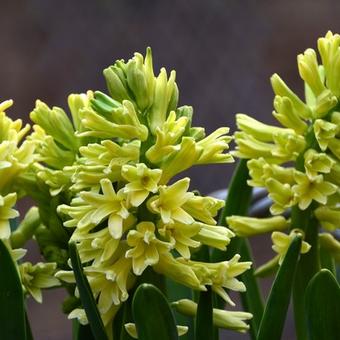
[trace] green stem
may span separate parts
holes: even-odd
[[[292,210],[292,217],[291,228],[298,228],[304,230],[305,234],[305,241],[311,245],[311,248],[309,252],[301,256],[297,269],[293,290],[293,295],[294,315],[297,340],[307,340],[307,322],[305,316],[305,291],[310,280],[320,268],[318,249],[318,225],[317,220],[313,217],[312,213],[314,209],[313,203],[309,208],[303,211],[296,206]]]
[[[37,207],[32,207],[27,213],[25,216],[24,220],[20,223],[18,227],[11,235],[11,244],[14,249],[23,247],[26,242],[30,239],[31,239],[36,229],[41,223],[39,212]]]
[[[298,228],[305,232],[305,236],[304,240],[310,244],[311,248],[309,252],[301,256],[298,265],[293,288],[293,301],[295,325],[297,338],[299,340],[307,340],[307,323],[305,315],[305,291],[310,280],[320,268],[318,249],[318,223],[314,216],[314,211],[316,207],[316,202],[313,201],[307,209],[302,210],[296,205],[292,208],[291,221],[291,229]],[[296,170],[303,172],[305,172],[304,161],[304,154],[307,149],[312,148],[319,150],[318,144],[315,137],[313,126],[311,125],[306,135],[306,140],[307,144],[305,149],[298,157],[296,161]]]

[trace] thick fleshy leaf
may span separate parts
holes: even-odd
[[[246,183],[249,179],[249,171],[247,165],[247,159],[240,159],[240,160],[234,172],[229,188],[225,206],[219,217],[219,225],[225,225],[226,217],[233,215],[246,215],[250,204],[252,193],[252,188]],[[245,310],[251,313],[255,316],[251,322],[250,334],[252,339],[256,339],[256,336],[263,310],[262,296],[252,269],[240,276],[242,281],[246,280],[247,291],[241,295],[243,305]],[[211,255],[212,262],[227,260],[233,257],[235,253],[240,253],[242,260],[247,261],[252,261],[250,248],[248,243],[242,238],[237,236],[233,238],[228,246],[226,251],[222,251],[214,248]],[[217,305],[219,308],[223,308],[224,302],[217,298]]]
[[[291,243],[282,263],[278,271],[271,289],[260,325],[257,337],[258,340],[280,340],[285,321],[290,300],[293,283],[300,252],[302,241],[302,236],[296,236]]]
[[[26,340],[34,340],[30,325],[29,318],[28,320],[27,312],[25,312],[25,319],[26,335]]]
[[[226,224],[226,217],[233,215],[246,215],[250,204],[252,193],[252,188],[247,183],[249,176],[249,171],[247,165],[247,159],[240,159],[238,164],[234,171],[228,190],[225,207],[220,213],[218,225],[225,226]],[[238,253],[241,242],[241,238],[236,236],[231,241],[227,248],[227,251],[222,251],[217,249],[213,249],[211,257],[213,262],[223,261],[224,260],[229,259],[236,253]]]
[[[175,320],[169,305],[166,299],[159,289],[150,284],[141,284],[137,289],[134,295],[132,306],[134,318],[137,330],[138,338],[140,340],[152,340],[156,339],[169,340],[173,340],[178,339],[177,330]]]
[[[216,329],[214,329],[213,320],[213,295],[210,287],[207,287],[207,291],[199,292],[197,311],[195,323],[195,340],[216,339],[215,335],[219,331]],[[209,262],[210,258],[209,249],[207,246],[202,246],[199,251],[195,253],[194,257],[193,257],[196,261]]]
[[[255,275],[254,268],[252,267],[243,273],[241,277],[242,282],[244,283],[247,289],[245,292],[240,293],[241,297],[242,304],[245,310],[253,314],[253,317],[250,321],[250,334],[252,339],[256,339],[256,334],[257,334],[262,317],[264,308],[259,286]],[[243,239],[241,242],[240,250],[240,254],[243,261],[252,261],[252,258],[249,244],[247,240]]]
[[[26,340],[26,321],[23,292],[21,282],[16,267],[8,250],[4,243],[0,239],[0,319],[0,339],[7,340],[19,339]]]
[[[213,317],[212,291],[209,286],[206,292],[201,292],[199,298],[196,319],[195,336],[195,340],[200,340],[213,339],[214,334]]]
[[[179,284],[175,282],[168,278],[166,278],[166,290],[169,301],[175,301],[186,298],[192,300],[193,298],[193,291],[189,288]],[[174,315],[176,320],[179,325],[183,325],[188,327],[188,332],[182,336],[181,336],[180,340],[194,340],[194,321],[193,317],[186,316],[175,311],[174,310]]]
[[[309,340],[321,340],[338,339],[340,332],[340,287],[332,273],[328,269],[323,269],[315,275],[310,282],[307,288],[306,295],[306,310],[309,334]]]
[[[75,243],[71,242],[69,245],[69,250],[72,266],[74,273],[81,301],[91,328],[93,335],[96,340],[108,340],[105,330],[104,326],[97,307],[96,302],[94,298],[90,287],[86,277],[84,274]]]
[[[95,340],[95,339],[92,333],[90,325],[81,325],[77,320],[73,320],[73,340]]]

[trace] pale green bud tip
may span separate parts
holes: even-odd
[[[125,324],[124,325],[125,329],[130,336],[135,339],[138,339],[137,329],[135,324],[133,323],[127,323]],[[178,335],[179,336],[185,335],[188,331],[189,328],[186,326],[176,326]]]
[[[322,207],[318,207],[315,211],[315,215],[320,222],[323,228],[327,229],[325,230],[333,231],[339,228],[340,228],[340,212],[339,208],[333,207],[335,208],[331,208],[326,206],[320,206]]]
[[[322,233],[320,234],[319,235],[319,239],[320,247],[324,249],[332,255],[338,264],[340,261],[340,242],[334,238],[334,236],[329,233]]]
[[[227,223],[232,230],[239,236],[246,237],[269,232],[276,230],[286,230],[289,226],[289,222],[282,216],[278,216],[266,218],[258,218],[239,216],[234,215],[226,218]]]
[[[229,329],[241,332],[245,332],[249,329],[249,325],[247,325],[245,321],[252,319],[252,314],[244,312],[229,311],[213,308],[213,322],[216,327],[220,328]],[[195,317],[197,312],[197,304],[190,300],[186,299],[182,299],[171,304],[173,308],[180,313],[188,316]]]
[[[315,96],[319,96],[325,89],[319,73],[317,60],[316,53],[313,49],[308,49],[302,54],[298,55],[297,59],[298,63],[299,72],[301,77],[309,86],[312,90]]]

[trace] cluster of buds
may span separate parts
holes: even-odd
[[[227,228],[217,225],[215,217],[224,205],[223,201],[210,197],[202,197],[197,192],[189,191],[190,178],[174,179],[176,175],[195,165],[233,162],[232,156],[227,152],[231,137],[227,135],[229,128],[221,128],[206,136],[203,128],[192,126],[192,108],[188,106],[178,107],[178,89],[173,70],[169,76],[163,67],[158,76],[154,75],[151,50],[147,49],[145,58],[137,53],[128,63],[121,60],[103,71],[110,95],[97,91],[70,95],[68,101],[71,118],[59,107],[51,108],[38,100],[30,118],[35,122],[30,140],[36,145],[36,161],[34,168],[38,179],[47,187],[52,198],[58,198],[59,205],[57,209],[71,240],[76,242],[80,258],[104,324],[109,329],[115,314],[127,299],[138,278],[147,270],[151,270],[192,289],[203,291],[209,286],[226,301],[233,304],[225,290],[244,291],[246,286],[236,278],[250,267],[251,262],[240,262],[240,256],[236,255],[228,261],[217,263],[198,262],[190,258],[193,252],[204,246],[225,250],[234,234]],[[87,323],[85,312],[77,305],[69,314],[69,318],[76,318],[82,323]],[[66,282],[75,283],[73,271],[59,270],[57,277]],[[243,331],[249,327],[243,322],[233,328]]]
[[[282,257],[296,230],[292,230],[290,236],[282,234],[281,230],[297,228],[303,229],[307,226],[291,225],[291,221],[286,219],[290,208],[295,207],[301,211],[310,210],[324,229],[331,232],[340,227],[339,191],[340,177],[340,70],[338,62],[340,58],[340,35],[328,33],[317,41],[322,64],[318,63],[316,50],[308,49],[297,57],[299,73],[305,84],[306,102],[302,101],[284,82],[276,73],[270,79],[275,94],[273,115],[284,127],[278,127],[264,124],[244,114],[238,114],[236,117],[239,130],[235,135],[237,145],[236,156],[247,159],[250,176],[249,185],[266,188],[272,201],[270,212],[275,216],[263,219],[232,216],[228,219],[229,226],[239,235],[246,236],[275,231],[272,238],[274,242],[273,248]],[[308,252],[309,246],[305,243],[302,248],[303,252]],[[330,235],[333,243],[337,241]]]

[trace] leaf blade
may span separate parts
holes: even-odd
[[[105,330],[104,326],[97,307],[96,302],[94,298],[89,284],[83,270],[77,250],[75,242],[69,242],[69,249],[72,266],[74,273],[81,301],[83,306],[91,328],[93,335],[96,340],[108,340]]]
[[[340,333],[340,325],[339,321],[340,317],[340,287],[335,278],[330,271],[326,269],[323,269],[313,277],[307,287],[306,296],[306,307],[307,321],[309,333],[309,339],[314,340],[321,340],[336,339]]]
[[[21,339],[26,340],[26,318],[25,314],[23,290],[17,269],[7,248],[3,241],[0,239],[0,277],[2,278],[0,281],[0,321],[1,339],[6,340]]]
[[[132,305],[134,319],[136,326],[139,340],[152,340],[156,339],[169,340],[177,340],[178,338],[175,320],[171,309],[166,299],[159,289],[150,284],[141,284],[137,289],[134,295]]]
[[[291,243],[284,259],[278,271],[271,289],[260,325],[257,337],[258,340],[280,340],[290,300],[296,269],[298,263],[302,240],[302,236],[296,236]]]

